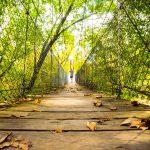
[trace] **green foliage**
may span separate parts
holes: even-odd
[[[148,1],[133,1],[127,0],[117,8],[117,1],[107,0],[96,0],[92,1],[82,0],[41,0],[43,1],[36,0],[32,1],[22,0],[1,0],[0,3],[0,59],[0,100],[23,96],[29,92],[28,89],[33,76],[36,75],[34,87],[30,92],[37,93],[37,92],[42,93],[49,91],[54,86],[64,85],[66,76],[70,69],[70,59],[73,59],[75,73],[78,73],[78,81],[82,84],[94,89],[110,94],[119,95],[121,89],[121,97],[123,98],[130,99],[134,97],[141,97],[149,94],[149,79],[150,81],[149,70],[150,58],[148,49],[149,45],[149,16]],[[72,8],[65,20],[64,16],[72,3],[74,4]],[[44,54],[45,56],[40,69],[39,64]],[[53,39],[57,39],[50,46],[49,45]],[[48,53],[44,53],[48,47]]]
[[[113,19],[108,23],[107,27],[99,32],[100,38],[96,44],[94,50],[88,58],[81,69],[78,73],[78,82],[91,88],[95,88],[99,91],[114,95],[126,99],[145,98],[150,96],[150,90],[149,86],[150,80],[149,71],[149,67],[148,63],[150,59],[149,51],[147,47],[146,48],[146,43],[150,42],[147,35],[148,31],[148,26],[149,24],[147,14],[148,8],[145,2],[141,1],[139,6],[135,1],[130,2],[126,1],[128,2],[124,3],[121,9],[119,9],[117,13],[114,13]],[[88,40],[91,41],[91,36],[94,36],[89,34]],[[98,35],[95,31],[94,39]],[[88,68],[88,73],[86,72],[86,68]],[[144,11],[141,10],[144,8]]]

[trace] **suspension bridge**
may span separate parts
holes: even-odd
[[[105,150],[122,150],[126,149],[131,150],[149,150],[150,142],[150,133],[148,129],[150,128],[150,75],[149,20],[149,2],[140,0],[139,1],[99,0],[86,1],[66,0],[50,1],[30,0],[9,0],[11,1],[3,0],[0,3],[0,96],[0,148],[8,149],[17,148],[25,150],[29,149],[38,150],[55,150],[81,149],[86,150],[90,149]],[[29,140],[28,142],[19,138],[20,136]],[[123,120],[127,121],[124,126]]]

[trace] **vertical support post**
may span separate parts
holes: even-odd
[[[51,87],[51,89],[53,85],[52,81],[53,83],[53,72],[52,74],[53,68],[53,53],[51,48],[50,53],[50,57],[51,61],[50,68],[50,75]]]
[[[87,86],[86,79],[85,81],[86,77],[86,61],[85,61],[83,70],[84,72],[84,86]]]
[[[23,72],[22,85],[21,96],[24,97],[25,97],[26,87],[26,56],[27,46],[28,34],[28,30],[29,16],[29,1],[31,0],[28,0],[28,10],[27,8],[25,15],[26,13],[26,25],[25,40],[25,44],[24,55],[24,59]]]
[[[121,34],[121,30],[120,17],[120,4],[119,0],[117,1],[118,5],[118,46],[117,51],[118,49],[118,80],[117,87],[118,85],[117,92],[117,99],[121,99],[122,90],[121,77],[121,46],[120,48],[121,42],[120,38]]]
[[[91,80],[92,78],[91,83],[91,87],[92,85],[91,89],[93,90],[94,86],[94,81],[93,83],[94,75],[93,76],[94,71],[93,58],[93,52],[91,58],[92,56],[92,73]],[[92,16],[92,50],[93,48],[93,40],[94,42],[93,35],[94,33],[93,28],[93,24],[94,26],[93,21],[93,14]],[[94,4],[93,0],[92,1],[92,14],[94,11]]]
[[[58,57],[58,88],[60,84],[60,69],[59,58],[59,54]]]

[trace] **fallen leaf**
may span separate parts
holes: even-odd
[[[13,147],[23,150],[29,150],[29,149],[31,146],[31,142],[30,141],[26,139],[20,138],[19,137],[17,138],[13,136],[9,136],[13,134],[11,133],[7,133],[9,134],[5,135],[6,136],[2,138],[4,139],[1,139],[2,144],[1,142],[0,145],[0,149],[7,147]]]
[[[95,97],[98,99],[102,98],[102,95],[100,95]]]
[[[138,121],[140,119],[137,118],[129,118],[125,120],[121,123],[121,126],[130,126],[133,121]],[[140,121],[141,121],[142,120],[140,120]]]
[[[87,124],[86,124],[88,128],[92,131],[96,130],[96,122],[91,122],[87,121]]]
[[[9,136],[13,133],[11,132],[7,133],[3,136],[1,137],[0,138],[0,144],[4,142],[7,138]]]
[[[38,104],[42,103],[41,102],[41,99],[37,98],[39,99],[35,99],[35,103]]]
[[[56,128],[55,133],[62,133],[62,129],[57,129]]]
[[[138,120],[133,120],[131,123],[130,128],[140,128],[141,124],[141,120],[140,119]]]
[[[5,142],[0,144],[0,149],[1,149],[11,146],[11,143],[9,142]]]
[[[148,130],[150,128],[145,126],[140,126],[139,128],[143,130]]]
[[[29,150],[29,149],[31,146],[31,142],[29,140],[25,139],[14,138],[16,139],[12,139],[11,144],[12,147],[18,148],[22,150]]]
[[[110,110],[115,111],[113,110],[117,110],[117,106],[112,106],[111,105]]]
[[[96,107],[100,107],[103,106],[102,102],[98,102],[96,105]]]
[[[102,102],[99,100],[97,102],[96,100],[93,104],[95,105],[93,106],[99,107],[103,106]]]

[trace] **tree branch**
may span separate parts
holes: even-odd
[[[73,4],[74,4],[74,0],[73,0],[69,7],[68,8],[68,9],[61,21],[56,30],[56,32],[52,39],[50,41],[48,45],[47,44],[47,47],[45,42],[41,52],[39,59],[35,67],[37,68],[34,70],[34,71],[28,86],[28,89],[30,92],[33,87],[36,79],[38,75],[44,61],[49,51],[52,47],[55,42],[59,37],[60,36],[59,32],[61,28],[65,22],[68,16],[72,10]],[[49,40],[48,38],[47,41]],[[44,47],[46,46],[46,48]]]
[[[95,14],[96,14],[98,13],[93,13],[89,15],[79,19],[76,21],[72,23],[68,26],[59,32],[59,35],[64,32],[72,26],[86,19]]]

